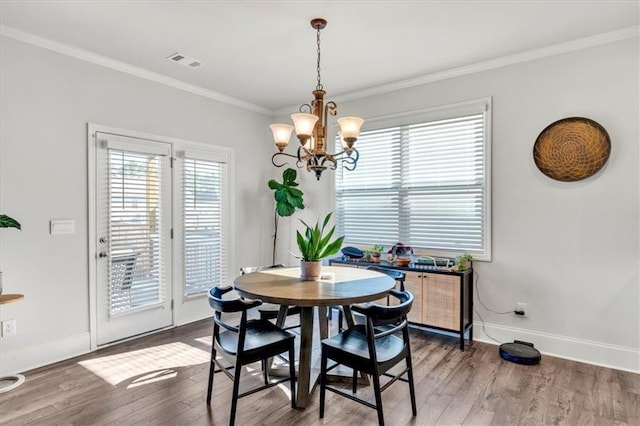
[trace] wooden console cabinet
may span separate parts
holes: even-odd
[[[365,268],[372,265],[404,271],[406,275],[405,288],[414,295],[414,304],[408,315],[408,320],[415,325],[456,333],[460,336],[460,349],[464,350],[466,332],[469,340],[473,341],[473,271],[469,270],[462,272],[452,272],[444,270],[436,270],[432,267],[411,264],[407,267],[400,267],[384,262],[375,264],[362,261],[357,262],[338,259],[330,259],[329,264],[336,266],[348,266]]]

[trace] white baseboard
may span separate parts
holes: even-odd
[[[543,354],[552,356],[636,373],[640,373],[640,349],[620,346],[533,331],[487,323],[483,326],[482,322],[475,320],[473,329],[474,333],[474,340],[492,344],[499,344],[493,338],[501,342],[511,342],[515,340],[521,340],[533,343],[535,347]]]
[[[57,340],[17,349],[12,351],[3,349],[1,353],[0,372],[1,376],[17,374],[57,362],[65,360],[81,355],[92,352],[89,332],[83,333]],[[210,315],[196,314],[186,318],[182,318],[179,325],[184,325],[210,317]]]
[[[86,332],[64,338],[18,349],[11,351],[3,349],[2,355],[2,361],[0,364],[0,375],[15,374],[67,359],[90,352],[90,332]]]
[[[517,339],[533,343],[542,354],[636,373],[640,373],[640,350],[638,349],[613,345],[538,332],[486,323],[484,332],[482,322],[476,321],[474,325],[474,340],[498,345],[491,337],[501,342],[510,342]],[[91,352],[90,343],[90,334],[86,332],[80,334],[11,351],[3,351],[0,366],[0,375],[8,375],[22,372]],[[196,318],[183,319],[183,324],[202,319]]]

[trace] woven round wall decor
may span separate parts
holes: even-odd
[[[546,127],[537,138],[533,150],[534,162],[542,173],[555,180],[566,182],[582,180],[595,174],[604,166],[610,156],[611,144],[609,136],[605,129],[599,124],[591,119],[580,117],[568,117],[555,122]]]

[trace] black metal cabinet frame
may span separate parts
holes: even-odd
[[[410,272],[416,272],[432,274],[440,274],[458,277],[459,289],[459,324],[457,328],[447,328],[414,321],[410,324],[426,328],[455,333],[459,335],[460,349],[464,351],[465,345],[465,335],[468,331],[468,336],[470,343],[473,339],[473,268],[460,272],[447,270],[443,268],[436,268],[429,265],[411,264],[405,267],[396,266],[395,264],[383,261],[376,263],[360,260],[350,260],[342,258],[329,259],[329,265],[346,265],[354,267],[361,267],[365,268],[374,265],[379,267]]]

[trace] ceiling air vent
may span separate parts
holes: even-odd
[[[180,53],[176,53],[166,58],[173,62],[178,63],[187,67],[192,68],[198,68],[204,65],[202,62],[188,56],[184,55]]]

